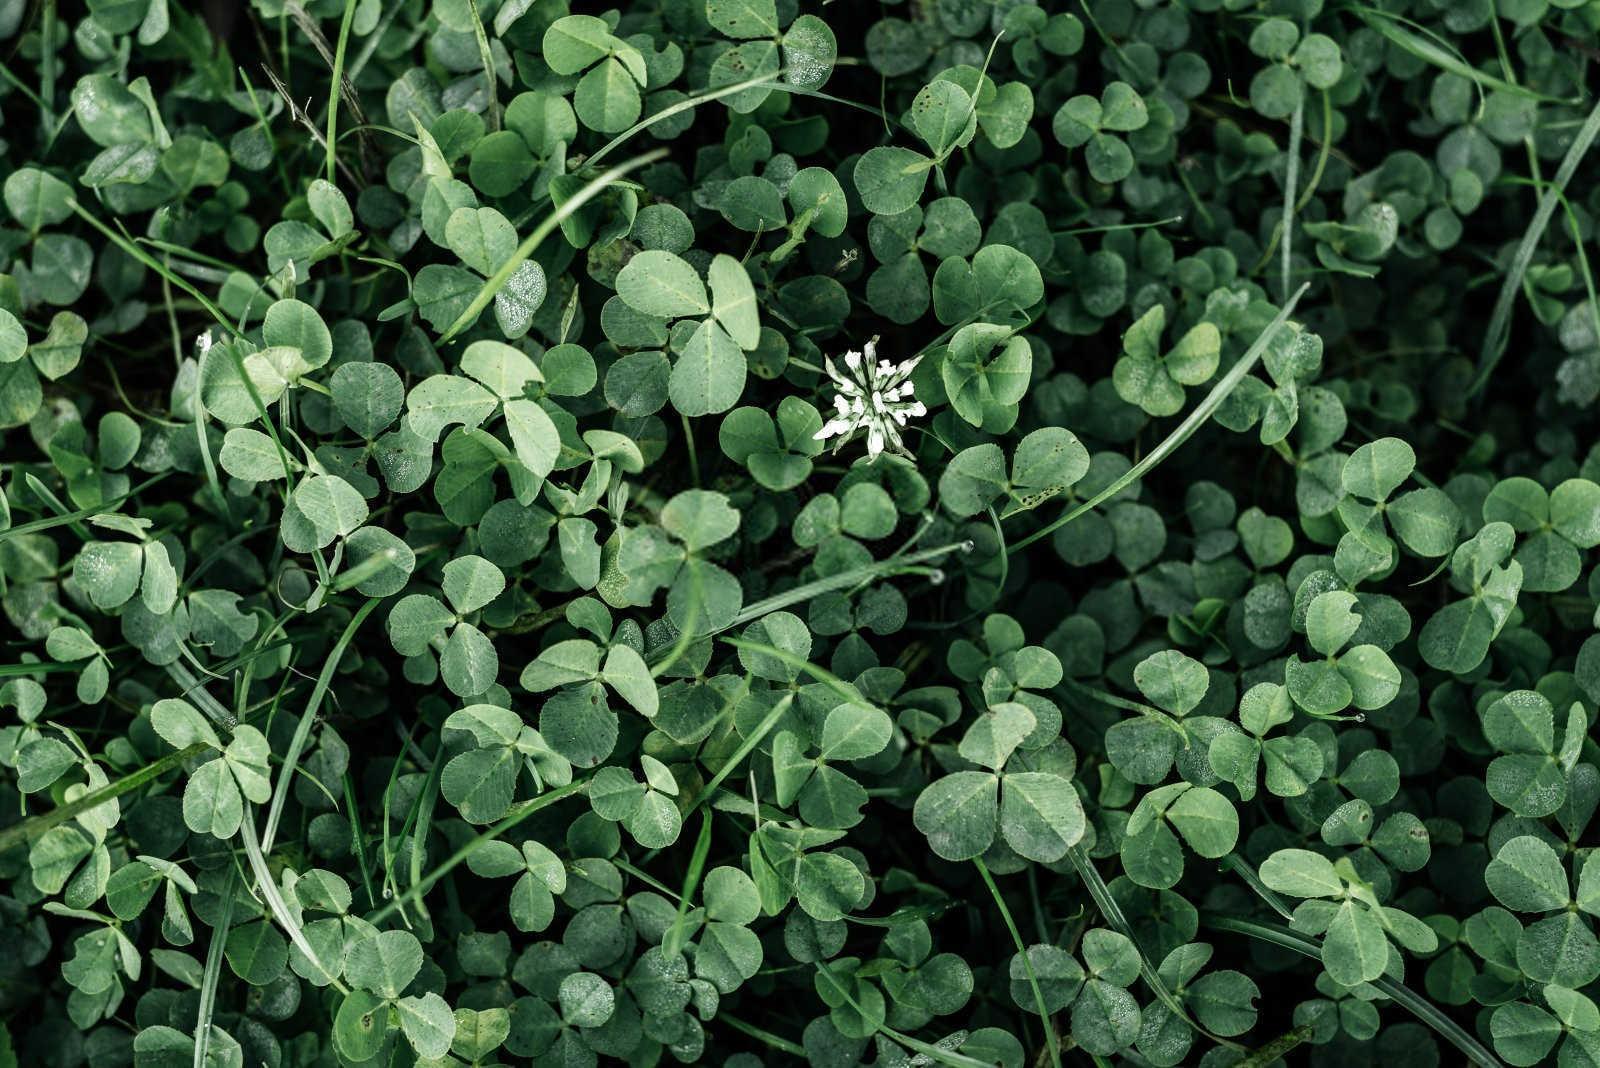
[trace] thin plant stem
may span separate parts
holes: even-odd
[[[1031,960],[1012,915],[997,885],[981,857],[974,857],[973,862],[992,897],[1022,961],[1044,1032],[1051,1064],[1056,1068],[1061,1066],[1059,1041]]]

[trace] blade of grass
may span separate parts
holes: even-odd
[[[41,35],[39,65],[41,85],[39,93],[41,129],[48,144],[53,141],[54,106],[57,72],[56,42],[57,10],[56,0],[44,0],[41,24]]]
[[[498,101],[498,93],[497,78],[489,42],[479,9],[477,0],[468,0],[468,6],[485,79],[485,91],[487,98],[487,127],[490,132],[499,131],[501,123],[500,107]]]
[[[140,247],[137,242],[131,241],[104,223],[80,205],[75,198],[69,198],[67,202],[72,211],[129,255],[197,301],[228,334],[237,335],[239,332],[217,305],[186,280],[172,271]]]
[[[302,929],[289,912],[267,863],[256,832],[254,806],[247,804],[241,825],[240,840],[260,892],[274,920],[288,938],[340,993],[349,993],[349,988],[340,980],[338,970],[331,971],[321,960],[315,949],[306,938]]]
[[[370,923],[379,924],[404,905],[419,898],[441,879],[467,860],[475,851],[487,842],[494,840],[536,812],[587,789],[589,780],[581,780],[545,793],[515,806],[512,812],[464,844],[434,870],[382,907],[370,919]]]
[[[1088,856],[1077,845],[1068,849],[1068,856],[1095,904],[1108,924],[1132,943],[1139,957],[1141,975],[1146,985],[1171,1012],[1196,1032],[1223,1046],[1236,1051],[1244,1051],[1245,1047],[1234,1041],[1214,1034],[1201,1025],[1188,1011],[1184,1005],[1169,989],[1145,954],[1123,912]]]
[[[684,613],[678,637],[660,660],[649,667],[652,679],[660,678],[677,663],[693,643],[697,636],[696,630],[703,601],[702,582],[699,570],[691,559],[688,563],[689,601]]]
[[[369,599],[355,612],[326,659],[293,734],[278,775],[262,834],[264,849],[271,850],[294,774],[322,701],[325,697],[340,661],[358,629],[380,602],[376,599]]]
[[[326,155],[326,180],[331,184],[336,184],[336,135],[344,61],[354,16],[358,5],[358,0],[346,0],[338,37],[334,52],[327,110]]]
[[[625,175],[667,155],[667,148],[658,148],[612,168],[590,180],[580,190],[544,219],[519,245],[513,254],[486,281],[478,293],[439,339],[440,344],[448,342],[472,324],[521,265],[529,259],[538,247],[564,220]]]
[[[1430,1002],[1402,984],[1384,975],[1370,984],[1402,1006],[1456,1047],[1474,1064],[1484,1068],[1504,1068],[1503,1063],[1474,1037]],[[1281,925],[1219,914],[1202,914],[1201,922],[1212,930],[1240,934],[1289,949],[1315,960],[1321,960],[1321,950],[1318,944]]]
[[[877,706],[852,685],[827,670],[816,665],[796,654],[769,644],[748,639],[723,637],[723,642],[737,649],[746,650],[773,657],[786,665],[797,669],[811,676],[847,701],[877,710]]]
[[[1050,535],[1057,529],[1112,497],[1159,465],[1205,423],[1255,364],[1276,333],[1288,319],[1310,283],[1303,283],[1237,362],[1181,424],[1154,449],[1120,477],[1088,501],[1066,511],[1057,519],[1038,530],[1010,544],[1007,552],[1014,553]]]
[[[0,665],[0,678],[26,677],[38,674],[46,674],[76,672],[82,670],[82,661],[61,663],[39,662]]]
[[[1357,6],[1350,9],[1371,28],[1396,46],[1427,63],[1471,81],[1482,90],[1496,90],[1545,103],[1573,103],[1567,100],[1548,96],[1509,82],[1479,70],[1439,44],[1408,27],[1409,20],[1372,7]]]
[[[343,799],[349,826],[351,846],[369,903],[369,908],[376,908],[377,897],[372,880],[372,873],[365,842],[365,835],[360,823],[358,803],[351,778],[347,772],[342,778]]]
[[[220,515],[229,527],[233,527],[233,514],[221,486],[207,433],[208,416],[201,389],[197,386],[190,394],[192,423],[209,490]],[[175,367],[182,363],[182,346],[176,313],[173,307],[170,283],[163,277],[163,294],[174,349]],[[209,355],[209,347],[202,347],[197,360],[196,382],[205,382],[206,362]]]
[[[778,80],[785,71],[781,69],[729,85],[716,88],[691,96],[645,118],[620,133],[590,156],[586,162],[590,166],[595,165],[622,144],[656,123],[704,104],[756,87],[765,85],[775,91],[814,98],[864,111],[875,116],[885,116],[881,109],[815,90],[794,86]]]
[[[34,473],[24,471],[22,480],[36,497],[55,511],[58,515],[65,516],[70,512],[67,507]],[[69,520],[67,524],[84,541],[92,541],[93,537],[80,521]]]
[[[238,336],[242,334],[241,328],[229,322],[225,314],[199,290],[147,252],[136,242],[108,226],[82,207],[75,199],[69,197],[68,206],[78,215],[120,248],[165,280],[191,296],[231,335]],[[292,469],[276,425],[268,413],[255,384],[244,367],[242,355],[231,344],[228,350],[236,372],[274,444],[280,462],[286,471]],[[327,578],[318,555],[316,559],[320,579],[325,583]],[[278,492],[287,499],[287,491],[279,485]]]
[[[751,604],[742,609],[729,624],[727,629],[737,628],[779,610],[808,601],[824,593],[849,588],[884,577],[889,577],[904,569],[928,562],[958,551],[966,554],[974,549],[972,541],[962,541],[883,560],[843,571],[825,578],[806,583],[784,592]]]
[[[1329,92],[1321,91],[1322,103],[1320,137],[1314,138],[1319,147],[1318,156],[1310,178],[1300,196],[1294,203],[1293,215],[1305,209],[1319,187],[1331,152],[1331,135],[1332,115],[1331,98]],[[1283,235],[1284,221],[1279,219],[1260,257],[1251,268],[1249,274],[1253,277],[1266,267],[1277,250]]]
[[[877,1027],[877,1032],[930,1060],[957,1068],[992,1068],[991,1064],[920,1040],[880,1023]],[[856,1010],[862,1019],[869,1019],[870,1015],[825,965],[817,965],[816,974],[824,979],[843,1000]]]
[[[722,766],[712,779],[703,786],[689,807],[690,813],[699,808],[723,782],[760,743],[781,718],[792,702],[794,694],[785,694],[774,706],[729,759]],[[744,687],[734,693],[747,693],[749,676],[747,674]],[[723,715],[731,706],[731,700],[724,706]]]
[[[973,861],[1000,913],[1024,966],[1045,1035],[1051,1064],[1056,1068],[1060,1068],[1061,1063],[1059,1042],[1031,960],[1016,924],[1004,899],[989,870],[980,857],[974,857]]]
[[[737,1030],[777,1051],[799,1058],[808,1058],[809,1054],[803,1046],[766,1031],[741,1019],[720,1011],[716,1018]]]
[[[1491,316],[1480,357],[1477,376],[1469,392],[1472,397],[1482,391],[1504,353],[1508,341],[1511,313],[1537,246],[1566,187],[1600,130],[1600,103],[1596,103],[1570,146],[1560,166],[1541,196],[1534,214],[1514,254],[1510,269],[1505,278]]]
[[[1259,1047],[1242,1061],[1237,1062],[1234,1068],[1266,1068],[1300,1045],[1310,1040],[1316,1030],[1311,1025],[1302,1025]]]
[[[700,829],[689,862],[673,922],[663,937],[662,950],[669,959],[681,953],[683,938],[683,926],[691,907],[690,903],[697,888],[705,865],[711,842],[712,814],[709,810],[702,813]]]
[[[1231,853],[1222,859],[1222,869],[1236,872],[1255,893],[1285,920],[1292,920],[1292,914],[1281,898],[1263,883],[1249,863],[1235,853]]]
[[[0,531],[0,542],[19,536],[40,532],[62,526],[73,525],[93,516],[113,512],[124,503],[169,477],[170,472],[163,472],[143,482],[121,495],[93,508],[87,508],[37,519]]]
[[[151,781],[188,760],[199,756],[211,749],[207,743],[197,742],[181,750],[175,751],[97,790],[0,831],[0,853],[32,841],[50,829],[80,814],[121,796]]]
[[[1282,294],[1288,294],[1290,290],[1293,229],[1296,206],[1296,187],[1299,175],[1301,145],[1304,121],[1304,96],[1292,114],[1288,143],[1285,174],[1280,270]]]
[[[392,837],[390,831],[390,807],[403,763],[404,749],[414,746],[409,736],[404,734],[402,753],[394,761],[382,800],[382,835],[383,895],[387,901],[399,888],[395,873],[399,844],[414,825],[422,803],[421,791],[413,797],[402,825],[398,838]],[[428,767],[429,779],[442,751],[442,739],[435,751],[435,759]],[[410,920],[405,911],[401,910],[401,920],[409,926]]]
[[[211,1023],[223,960],[223,953],[231,924],[237,876],[231,867],[224,884],[219,922],[213,929],[202,977],[194,1038],[193,1068],[206,1068],[210,1062],[208,1054],[211,1035]]]

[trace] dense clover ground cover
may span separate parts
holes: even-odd
[[[1600,701],[1600,311],[1590,259],[1600,207],[1600,0],[901,0],[643,0],[612,10],[560,0],[0,0],[0,1035],[0,1066],[623,1065],[1149,1066],[1600,1065],[1600,759],[1591,727]]]

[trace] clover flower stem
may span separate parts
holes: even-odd
[[[888,559],[898,559],[902,557],[912,549],[932,526],[935,521],[935,516],[930,512],[926,512],[921,515],[916,528],[908,538],[889,555]]]

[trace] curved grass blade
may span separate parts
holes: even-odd
[[[376,599],[368,599],[354,614],[337,641],[325,662],[295,730],[279,771],[261,838],[264,849],[270,851],[275,839],[277,829],[300,756],[306,744],[318,710],[331,684],[332,677],[357,630],[380,602]]]
[[[1484,1068],[1504,1068],[1502,1062],[1476,1039],[1430,1002],[1402,984],[1384,975],[1371,984],[1390,998],[1406,1008],[1421,1021],[1454,1045],[1474,1064]],[[1214,930],[1240,934],[1292,950],[1320,962],[1322,952],[1318,944],[1281,925],[1222,915],[1202,914],[1202,922]]]
[[[1573,101],[1548,96],[1504,80],[1479,70],[1445,48],[1408,28],[1403,24],[1406,20],[1375,8],[1358,6],[1351,9],[1367,26],[1404,51],[1442,70],[1455,74],[1476,84],[1481,89],[1495,90],[1544,103],[1565,104]]]
[[[1214,1034],[1201,1025],[1167,986],[1145,954],[1123,912],[1090,859],[1077,845],[1068,849],[1068,857],[1082,880],[1096,906],[1108,924],[1132,943],[1139,957],[1141,978],[1166,1008],[1197,1033],[1226,1048],[1241,1052],[1246,1048],[1238,1043]]]
[[[441,344],[451,340],[472,324],[505,285],[520,266],[529,259],[538,247],[561,223],[585,204],[628,173],[666,156],[667,148],[658,148],[618,165],[593,178],[572,197],[549,215],[522,241],[509,259],[488,279],[475,297],[439,339]]]
[[[174,751],[96,791],[0,831],[0,853],[33,840],[52,828],[80,814],[116,798],[149,782],[186,761],[209,751],[211,747],[205,742],[196,742],[181,750]]]
[[[1159,465],[1205,423],[1259,359],[1267,346],[1292,313],[1299,300],[1309,287],[1309,283],[1303,283],[1243,355],[1183,422],[1154,449],[1120,477],[1089,500],[1069,510],[1052,522],[1011,544],[1007,551],[1012,554],[1052,534],[1055,530],[1102,503]]]
[[[370,923],[380,924],[400,908],[418,899],[443,877],[463,863],[482,845],[499,837],[539,810],[586,790],[589,784],[587,778],[553,790],[523,802],[509,814],[464,844],[434,870],[388,902],[370,918]]]
[[[973,861],[1001,914],[1004,923],[1022,960],[1044,1031],[1051,1064],[1057,1068],[1061,1066],[1060,1045],[1030,958],[1015,922],[990,872],[980,857],[974,857]]]
[[[1577,167],[1600,132],[1600,103],[1596,103],[1570,146],[1557,171],[1541,197],[1536,210],[1517,248],[1496,302],[1481,352],[1477,376],[1468,395],[1473,397],[1482,391],[1504,353],[1508,341],[1511,312],[1536,248]]]
[[[699,106],[746,90],[764,85],[770,89],[798,96],[805,96],[856,109],[888,119],[882,109],[816,90],[799,87],[778,80],[785,72],[784,68],[691,96],[647,117],[620,133],[590,156],[586,162],[590,167],[608,155],[623,143],[656,123]]]

